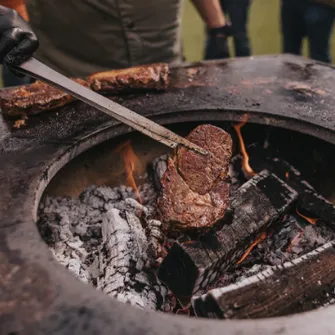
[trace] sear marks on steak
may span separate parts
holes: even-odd
[[[211,153],[206,156],[201,156],[196,153],[184,148],[178,148],[175,153],[173,159],[169,158],[167,168],[161,180],[162,189],[158,200],[158,207],[165,230],[181,230],[181,231],[207,228],[212,226],[226,215],[229,209],[230,201],[230,179],[228,175],[228,170],[232,153],[232,140],[229,134],[223,130],[211,125],[200,125],[189,134],[186,138],[209,151]]]
[[[91,83],[91,88],[96,91],[110,93],[116,93],[133,91],[138,90],[167,90],[169,79],[169,69],[168,64],[162,63],[156,63],[158,64],[143,65],[130,68],[114,70],[93,74],[86,79]]]
[[[77,99],[70,95],[55,88],[41,81],[37,81],[31,84],[22,86],[17,88],[0,90],[0,106],[4,114],[12,116],[25,116],[37,114],[44,110],[49,110],[61,107]],[[80,79],[73,79],[78,83],[86,87],[90,87],[87,81]]]

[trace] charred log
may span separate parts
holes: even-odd
[[[281,265],[275,266],[239,282],[223,288],[214,289],[202,296],[193,298],[192,303],[195,313],[201,317],[228,319],[259,318],[281,316],[306,311],[326,302],[334,295],[335,275],[334,269],[335,265],[335,241],[328,243],[301,257]]]
[[[98,288],[107,294],[115,297],[120,301],[127,302],[138,307],[156,310],[162,307],[167,290],[156,278],[150,267],[153,259],[148,255],[152,253],[152,244],[149,252],[148,244],[148,240],[142,227],[139,218],[131,212],[126,212],[122,218],[120,211],[116,209],[111,209],[105,215],[102,225],[102,229],[103,243],[99,251],[99,260],[100,264],[99,268],[103,270],[98,279]]]
[[[234,212],[231,224],[226,224],[220,229],[202,236],[195,241],[184,241],[180,240],[174,243],[162,263],[158,271],[158,276],[178,298],[187,302],[197,292],[204,290],[214,283],[222,273],[238,260],[257,236],[265,229],[287,212],[297,197],[297,193],[274,175],[264,171],[251,179],[240,188],[234,197],[231,204]]]
[[[281,178],[285,178],[288,185],[295,189],[299,193],[297,207],[302,214],[319,219],[320,219],[335,230],[335,206],[316,191],[313,186],[308,183],[303,177],[300,171],[296,169],[284,160],[277,158],[267,158],[267,164],[272,166],[271,170]]]

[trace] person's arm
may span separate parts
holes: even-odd
[[[39,46],[39,42],[37,37],[27,22],[14,10],[0,5],[0,64],[4,63],[10,66],[19,65],[32,56]]]
[[[202,18],[206,26],[207,30],[207,40],[205,54],[205,60],[214,59],[220,59],[229,57],[229,46],[228,48],[227,38],[230,34],[230,25],[226,22],[224,14],[219,0],[192,0],[193,3],[197,10],[199,14]]]
[[[222,10],[221,5],[219,0],[192,0],[192,1],[198,12],[201,17],[206,25],[208,29],[222,27],[226,25],[226,22],[224,14]]]

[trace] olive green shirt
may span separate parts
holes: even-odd
[[[121,68],[142,64],[161,62],[176,63],[181,61],[181,14],[182,0],[26,0],[26,3],[31,25],[40,41],[40,46],[35,56],[41,61],[58,71],[68,76],[75,77],[83,77],[92,73],[110,69]]]

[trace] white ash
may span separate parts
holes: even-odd
[[[160,228],[161,222],[154,219],[155,211],[156,192],[150,184],[144,184],[138,188],[144,204],[137,202],[137,196],[132,188],[123,186],[117,188],[90,186],[76,199],[65,197],[47,197],[40,203],[39,224],[40,232],[48,244],[55,258],[84,283],[89,283],[106,293],[121,301],[129,303],[140,308],[161,309],[164,304],[167,291],[164,285],[158,281],[154,272],[154,267],[161,256],[161,245],[163,238]]]

